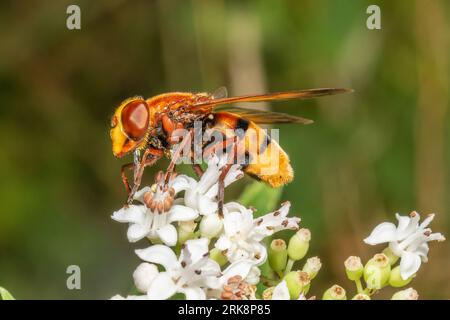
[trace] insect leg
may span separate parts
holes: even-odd
[[[197,175],[200,179],[204,172],[203,170],[199,164],[192,164],[193,169]]]
[[[173,173],[175,169],[176,163],[180,157],[183,151],[186,146],[187,145],[191,144],[193,133],[193,129],[190,129],[188,134],[186,135],[178,146],[173,155],[166,172],[165,182],[166,184],[169,182],[170,178]]]
[[[133,187],[128,195],[127,204],[131,204],[133,200],[134,194],[136,193],[140,186],[145,167],[151,166],[155,163],[163,156],[163,151],[151,148],[146,149],[139,165],[135,169],[134,179],[134,183]]]
[[[224,194],[224,188],[225,190],[224,180],[232,165],[233,164],[226,164],[222,169],[218,182],[218,213],[219,217],[223,218]]]
[[[224,195],[224,191],[225,187],[224,180],[230,169],[234,163],[234,158],[237,153],[238,149],[238,145],[237,141],[239,136],[235,136],[226,140],[230,144],[231,142],[231,149],[228,155],[227,164],[222,168],[221,173],[219,177],[218,184],[218,211],[219,217],[223,217]],[[225,143],[225,148],[229,147]]]
[[[211,146],[206,147],[203,153],[203,157],[206,158],[210,155],[214,153],[216,153],[216,151],[226,149],[229,145],[234,143],[235,139],[234,135],[233,137],[227,138],[224,141],[210,145]]]
[[[121,166],[121,175],[122,181],[125,187],[126,191],[128,195],[131,193],[131,188],[126,175],[124,171],[133,169],[134,165],[134,163],[128,163]]]

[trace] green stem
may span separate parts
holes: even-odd
[[[364,291],[361,280],[360,279],[356,279],[358,280],[355,280],[356,287],[357,289],[357,293],[362,294],[360,293],[364,293]]]
[[[295,260],[293,260],[290,258],[289,258],[287,263],[286,268],[284,273],[285,275],[290,272],[292,268],[294,263],[295,263]]]

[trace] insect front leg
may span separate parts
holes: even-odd
[[[145,167],[151,166],[159,160],[163,156],[163,152],[161,150],[150,148],[146,149],[142,158],[138,165],[133,164],[135,169],[134,176],[134,184],[131,190],[128,195],[127,204],[131,204],[133,201],[134,195],[140,187]]]
[[[131,188],[125,172],[126,170],[130,170],[134,168],[134,163],[128,163],[121,166],[121,175],[122,181],[125,187],[126,191],[128,195],[131,193]]]

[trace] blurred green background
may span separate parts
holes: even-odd
[[[415,209],[424,214],[437,212],[432,229],[450,235],[449,166],[450,153],[449,96],[450,3],[444,0],[346,1],[341,0],[277,1],[212,1],[200,0],[178,1],[34,1],[1,1],[0,9],[0,283],[20,299],[60,299],[108,298],[117,293],[126,294],[132,283],[132,272],[139,262],[133,251],[145,243],[129,244],[126,239],[126,226],[112,221],[109,216],[123,204],[125,193],[119,175],[120,166],[127,159],[117,160],[112,156],[108,132],[111,113],[123,99],[136,94],[148,96],[170,91],[211,91],[225,85],[231,95],[317,87],[352,87],[354,94],[309,101],[280,103],[269,107],[314,119],[316,124],[307,127],[283,126],[280,133],[281,144],[290,155],[296,174],[295,181],[284,189],[282,199],[293,202],[292,212],[302,216],[302,225],[311,228],[313,237],[310,255],[321,256],[324,266],[310,292],[317,295],[336,282],[353,291],[353,284],[344,278],[343,261],[350,255],[361,255],[365,260],[381,249],[364,245],[362,241],[379,222],[394,220],[394,212],[406,214]],[[439,244],[431,243],[430,262],[424,265],[412,285],[425,298],[450,299],[450,248],[448,242]],[[82,272],[82,290],[66,290],[66,267],[73,264],[80,265]],[[368,30],[366,9],[371,3],[380,5],[382,12],[382,30]],[[71,4],[80,5],[82,30],[66,29],[66,7]],[[227,194],[228,199],[236,198],[248,182],[248,178],[232,186]],[[154,171],[168,165],[166,160],[146,172],[146,181],[150,183]]]

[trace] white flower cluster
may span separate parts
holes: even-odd
[[[127,206],[112,214],[112,218],[116,221],[129,224],[127,235],[129,242],[135,242],[147,238],[152,244],[149,248],[135,250],[142,261],[133,274],[135,285],[140,294],[124,297],[117,295],[112,299],[168,299],[181,294],[187,299],[222,299],[226,300],[243,299],[305,300],[311,286],[322,265],[318,257],[310,257],[299,270],[299,262],[306,257],[312,233],[306,228],[299,229],[300,218],[288,217],[290,203],[285,201],[277,211],[258,217],[254,217],[254,210],[235,202],[224,203],[222,215],[218,213],[219,178],[226,163],[226,155],[222,158],[212,155],[209,159],[206,170],[198,181],[185,175],[174,175],[168,180],[161,171],[156,178],[156,183],[137,192],[133,200],[140,204]],[[441,233],[433,233],[429,226],[435,215],[429,215],[421,224],[418,212],[412,212],[409,217],[397,215],[398,225],[384,221],[363,241],[371,246],[387,242],[387,247],[365,263],[358,256],[351,256],[344,263],[347,278],[355,283],[356,293],[352,299],[359,300],[368,300],[384,287],[405,288],[416,275],[422,263],[428,260],[429,242],[446,240]],[[347,291],[336,283],[323,293],[322,300],[347,300]],[[275,239],[266,247],[265,239],[284,229],[298,230],[289,240]],[[226,187],[244,175],[239,166],[233,165],[223,180]],[[418,299],[418,293],[411,287],[395,293],[391,299]],[[260,267],[266,262],[271,271],[262,277]]]
[[[413,211],[409,217],[396,214],[398,222],[398,226],[389,222],[384,222],[378,225],[364,241],[366,243],[370,245],[375,245],[383,243],[388,243],[390,251],[397,257],[400,258],[400,273],[403,280],[406,280],[416,274],[420,267],[422,262],[426,263],[428,260],[428,255],[429,249],[428,242],[433,241],[444,241],[445,237],[440,233],[432,233],[432,230],[428,227],[434,218],[435,214],[431,214],[419,225],[420,217],[419,213]]]
[[[288,229],[297,230],[300,219],[296,217],[287,217],[291,203],[286,202],[276,211],[254,219],[254,211],[234,202],[224,204],[223,216],[219,216],[217,196],[219,191],[219,177],[226,162],[226,157],[220,158],[212,156],[207,163],[208,167],[198,181],[185,175],[179,175],[172,178],[166,183],[163,174],[158,174],[155,185],[147,187],[136,193],[135,200],[141,204],[125,207],[113,213],[112,218],[116,221],[129,224],[127,235],[129,242],[136,242],[147,237],[153,244],[149,247],[135,252],[144,262],[139,265],[133,275],[136,287],[143,295],[123,297],[114,295],[113,299],[167,299],[178,293],[184,294],[186,299],[255,299],[256,285],[260,280],[260,271],[258,267],[266,261],[268,255],[263,240],[278,231]],[[223,181],[226,187],[243,176],[239,166],[233,165]],[[283,280],[273,291],[272,299],[288,299],[289,293],[286,284]]]

